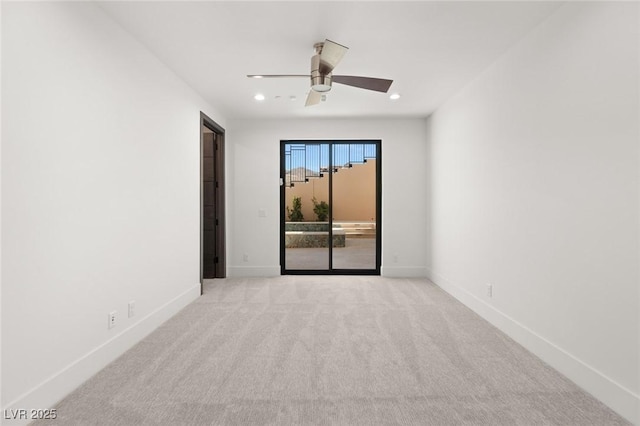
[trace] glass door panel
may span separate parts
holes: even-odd
[[[286,270],[328,271],[331,267],[330,260],[329,181],[329,144],[317,143],[285,143],[284,148],[284,187],[285,207],[284,244],[285,250],[284,257]]]
[[[332,253],[332,268],[338,270],[376,270],[377,236],[377,166],[376,162],[377,154],[376,144],[356,143],[334,143],[333,150],[334,166],[332,180],[332,204],[334,247]]]

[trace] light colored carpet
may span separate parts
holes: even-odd
[[[552,425],[624,425],[625,421],[430,282],[419,279],[388,279],[380,277],[287,276],[265,279],[218,279],[207,285],[205,294],[58,404],[58,424],[71,425],[266,425]]]

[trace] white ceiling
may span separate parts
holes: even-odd
[[[243,1],[159,2],[130,1],[126,2],[100,2],[101,7],[227,118],[398,116],[426,116],[489,66],[501,55],[560,6],[560,2],[380,2]],[[334,84],[326,102],[305,109],[304,103],[309,87],[308,79],[248,79],[245,74],[308,74],[314,44],[327,38],[351,48],[333,73],[394,79],[390,92],[401,93],[401,98],[394,102],[385,94]],[[267,98],[260,102],[252,98],[259,91]]]

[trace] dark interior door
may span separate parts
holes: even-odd
[[[215,202],[216,196],[214,163],[216,134],[206,128],[203,137],[203,170],[202,174],[203,196],[203,246],[202,250],[203,274],[203,278],[216,278],[216,273],[215,269],[216,263],[216,227],[215,223],[216,219],[216,206]]]
[[[201,114],[201,221],[201,279],[216,278],[222,278],[226,277],[225,246],[225,213],[224,174],[224,130],[203,114]]]

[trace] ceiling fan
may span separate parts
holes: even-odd
[[[332,82],[338,83],[359,88],[381,92],[387,92],[393,81],[392,80],[359,76],[337,75],[333,75],[333,70],[341,60],[347,51],[347,47],[326,39],[325,41],[314,44],[314,48],[316,53],[311,59],[311,74],[299,75],[301,74],[281,75],[246,75],[250,78],[278,78],[301,77],[310,78],[311,85],[311,89],[306,99],[305,106],[317,105],[322,100],[325,93],[331,90]]]

